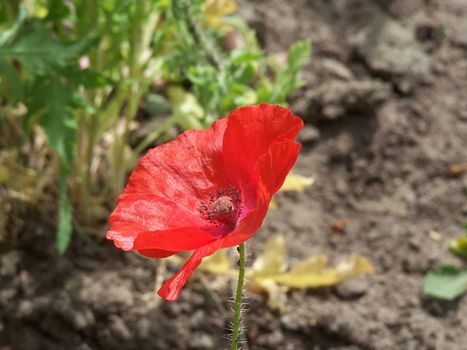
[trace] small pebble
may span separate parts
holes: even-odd
[[[298,136],[298,141],[301,143],[305,144],[310,143],[308,144],[314,143],[319,140],[320,136],[320,131],[316,128],[312,126],[306,125],[300,132]]]
[[[347,280],[336,286],[336,291],[337,295],[343,299],[350,300],[357,299],[363,296],[367,293],[368,289],[368,283],[366,279],[362,277],[352,278]]]
[[[214,349],[215,345],[213,339],[208,334],[202,333],[195,333],[192,338],[192,340],[190,344],[190,348],[192,349],[207,350]]]

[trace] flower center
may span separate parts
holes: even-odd
[[[235,206],[232,199],[228,196],[220,196],[214,203],[212,207],[212,210],[217,216],[222,217],[226,217],[231,216],[234,212],[235,210]]]
[[[231,185],[226,189],[221,187],[214,195],[213,193],[209,194],[210,198],[208,202],[201,201],[199,210],[201,215],[204,219],[217,226],[226,225],[231,226],[235,225],[243,210],[243,204],[240,195],[240,191],[235,186]]]

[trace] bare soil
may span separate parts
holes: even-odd
[[[285,234],[290,260],[321,252],[334,259],[354,253],[362,254],[373,262],[377,272],[347,282],[335,288],[290,292],[286,310],[282,313],[270,311],[261,297],[249,295],[245,349],[346,349],[410,349],[467,350],[467,297],[451,302],[442,302],[422,295],[422,278],[430,268],[442,262],[460,263],[447,252],[447,241],[461,234],[460,223],[467,221],[467,173],[455,177],[447,171],[451,165],[467,162],[467,3],[463,0],[405,0],[381,1],[335,0],[253,1],[241,0],[240,12],[257,30],[260,40],[268,50],[281,53],[297,39],[311,37],[313,41],[313,58],[304,75],[307,84],[292,100],[292,109],[306,120],[306,126],[300,137],[304,148],[294,171],[315,177],[316,183],[303,193],[285,193],[278,196],[279,209],[270,212],[261,230],[248,245],[252,255],[261,250],[266,238],[277,231]],[[226,349],[228,342],[222,335],[227,333],[230,316],[227,300],[232,289],[229,283],[214,290],[224,302],[219,306],[205,290],[198,277],[192,278],[176,303],[159,302],[153,292],[156,276],[155,263],[138,255],[121,253],[108,242],[77,234],[65,257],[58,256],[52,247],[53,227],[30,220],[14,244],[0,246],[0,349]],[[334,233],[330,227],[340,218],[348,221],[347,229],[342,233]],[[167,275],[177,267],[169,265]]]

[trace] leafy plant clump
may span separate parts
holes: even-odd
[[[448,300],[453,300],[464,294],[467,290],[467,267],[461,267],[453,265],[441,265],[430,271],[425,278],[424,283],[424,289],[425,293],[438,298]],[[449,243],[449,248],[452,253],[465,260],[467,259],[467,235],[463,235]],[[467,232],[467,224],[464,224],[464,228]]]
[[[285,63],[260,49],[254,33],[244,21],[234,14],[236,7],[235,1],[201,0],[139,0],[72,1],[40,0],[35,2],[19,1],[4,1],[0,8],[0,147],[21,152],[32,152],[42,159],[23,160],[23,167],[37,171],[40,185],[36,186],[34,200],[54,202],[58,199],[57,249],[62,253],[66,250],[73,230],[92,232],[96,222],[103,222],[116,197],[123,189],[129,169],[133,168],[139,155],[151,146],[172,137],[182,130],[206,128],[217,118],[238,107],[263,102],[285,105],[287,97],[303,84],[298,74],[310,55],[310,41],[300,41],[290,47]],[[0,180],[0,186],[10,193],[8,183]]]

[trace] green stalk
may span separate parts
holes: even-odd
[[[138,104],[142,96],[143,89],[134,88],[129,90],[132,92],[128,102],[128,107],[126,112],[126,116],[123,133],[117,142],[115,149],[116,151],[114,155],[115,163],[115,167],[114,171],[115,176],[114,181],[114,187],[113,189],[116,196],[123,190],[125,179],[125,168],[124,159],[125,147],[128,143],[130,127],[131,122],[135,119],[138,109]]]
[[[129,132],[129,127],[131,122],[136,116],[139,99],[141,94],[137,86],[132,81],[132,86],[127,90],[128,106],[127,108],[123,134],[119,138],[116,144],[114,155],[114,170],[113,189],[115,197],[123,189],[125,172],[124,161],[124,151],[127,143]],[[137,81],[141,79],[140,55],[142,48],[141,35],[145,17],[146,1],[142,0],[135,2],[136,9],[133,17],[129,35],[129,52],[128,57],[129,79],[133,81]]]
[[[83,190],[84,204],[83,210],[84,218],[84,223],[88,225],[91,221],[91,198],[93,186],[92,173],[92,161],[94,153],[94,149],[96,144],[96,124],[95,115],[91,115],[86,129],[87,139],[85,155],[85,170],[83,182],[84,192]]]
[[[237,285],[234,304],[234,314],[233,325],[231,346],[231,350],[238,350],[238,342],[240,335],[240,330],[242,305],[243,289],[245,277],[245,243],[241,243],[238,247],[239,257],[239,272]]]
[[[159,13],[148,14],[151,10],[150,1],[142,0],[136,3],[136,7],[133,24],[130,32],[129,39],[130,48],[128,59],[128,65],[130,74],[129,79],[133,81],[139,81],[138,85],[134,84],[127,89],[127,97],[128,103],[123,133],[118,141],[114,158],[115,169],[114,170],[114,188],[115,194],[120,193],[123,188],[125,180],[125,169],[123,156],[125,147],[128,143],[129,134],[131,122],[136,118],[138,110],[138,106],[144,94],[153,80],[153,75],[158,71],[160,64],[151,64],[150,59],[143,61],[143,55],[145,50],[151,47],[152,43],[152,39],[156,30],[160,17]]]
[[[96,130],[97,118],[96,114],[92,113],[83,112],[79,119],[81,133],[81,137],[78,141],[78,151],[80,155],[75,161],[75,167],[81,179],[80,194],[80,213],[85,224],[89,224],[91,220],[91,200],[93,180],[92,182],[91,166],[94,149],[96,142]],[[92,0],[83,0],[77,10],[77,37],[81,38],[87,35],[92,30],[98,27],[98,10],[97,3]],[[96,67],[96,59],[99,54],[97,51],[90,57],[92,67]],[[95,93],[87,90],[86,95],[90,101],[95,102]]]

